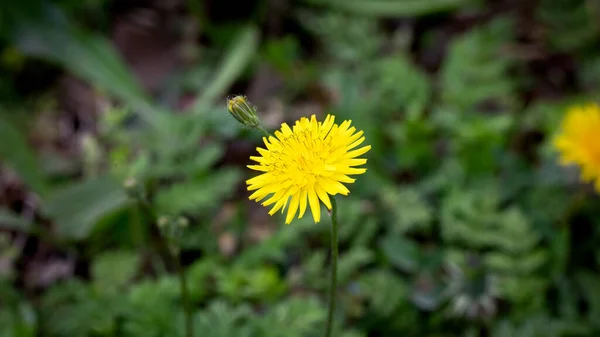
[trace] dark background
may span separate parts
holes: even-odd
[[[260,142],[260,133],[240,126],[226,111],[226,96],[243,93],[256,106],[267,130],[303,116],[335,114],[339,121],[350,118],[371,144],[367,173],[358,177],[348,197],[340,198],[340,256],[337,336],[479,336],[510,337],[595,336],[600,333],[600,202],[593,188],[579,182],[577,167],[559,167],[551,141],[567,108],[597,99],[600,87],[600,3],[593,0],[259,0],[255,1],[143,0],[20,0],[0,4],[0,336],[184,336],[183,309],[177,271],[180,264],[187,275],[196,336],[321,336],[326,316],[329,219],[313,224],[310,215],[284,226],[282,215],[268,216],[268,209],[248,200],[244,181],[256,173],[245,168]]]

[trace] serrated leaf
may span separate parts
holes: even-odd
[[[150,280],[146,279],[136,283],[126,295],[128,305],[124,314],[125,319],[122,327],[124,335],[131,336],[141,336],[156,337],[182,335],[177,332],[182,325],[182,308],[177,300],[180,296],[180,292],[179,283],[176,277],[169,275],[156,280]]]
[[[198,150],[194,150],[194,153],[182,160],[178,160],[167,158],[157,163],[153,166],[151,165],[147,167],[150,172],[152,177],[161,178],[183,175],[186,176],[195,176],[204,174],[222,155],[224,151],[224,149],[222,145],[218,143],[211,143],[205,145]],[[190,154],[191,150],[185,153]],[[178,157],[173,155],[172,157]]]
[[[397,234],[401,234],[418,231],[419,232],[427,231],[433,218],[433,210],[425,200],[421,193],[416,189],[405,186],[393,187],[385,186],[380,189],[380,196],[384,204],[393,214],[393,226],[392,231]]]
[[[376,111],[389,114],[402,111],[411,119],[418,117],[430,102],[432,93],[431,86],[428,78],[424,72],[411,62],[406,55],[400,54],[384,58],[379,60],[372,65],[373,69],[368,85],[369,89],[379,102],[380,107]],[[403,85],[398,85],[398,83],[403,83]]]
[[[495,323],[491,331],[490,337],[551,337],[574,336],[589,336],[591,332],[590,328],[576,321],[569,320],[562,317],[548,317],[546,313],[539,312],[528,315],[527,319],[522,321],[503,319]]]
[[[55,286],[46,291],[43,298],[41,312],[44,334],[53,337],[71,335],[85,336],[94,335],[109,335],[115,331],[116,325],[116,317],[125,304],[121,296],[105,297],[100,296],[83,282],[77,279],[72,279]]]
[[[394,266],[406,272],[413,272],[417,270],[419,265],[420,253],[418,245],[413,241],[407,239],[401,236],[393,235],[388,235],[380,241],[379,245],[383,253]]]
[[[372,251],[364,247],[356,247],[351,250],[340,256],[338,266],[338,278],[339,282],[346,282],[350,280],[350,276],[354,273],[358,272],[360,268],[370,263],[374,260],[374,255]]]
[[[533,272],[537,271],[547,260],[546,252],[542,250],[538,250],[530,253],[524,256],[517,256],[515,257],[502,253],[493,252],[485,255],[485,261],[486,265],[493,270],[502,273],[508,273],[512,275],[529,275]]]
[[[267,239],[261,242],[261,244],[252,246],[245,250],[244,253],[237,258],[236,263],[247,265],[253,265],[271,259],[278,261],[284,260],[286,250],[292,246],[297,245],[302,234],[310,230],[315,228],[314,223],[312,219],[304,221],[298,221],[294,222],[294,226],[290,226],[277,231]],[[305,216],[302,220],[309,218]],[[314,258],[319,256],[313,256]]]
[[[280,336],[284,330],[285,335],[291,337],[296,337],[311,336],[320,332],[326,318],[325,308],[314,298],[293,298],[283,302],[276,306],[259,321],[259,336],[272,337]]]
[[[400,277],[384,269],[379,269],[364,275],[359,281],[360,288],[360,293],[365,296],[370,300],[370,304],[377,313],[385,316],[392,315],[399,306],[406,302],[409,294],[407,287]]]
[[[124,206],[128,203],[128,197],[120,184],[110,176],[105,176],[96,179],[79,182],[74,183],[50,195],[46,201],[44,208],[47,214],[56,222],[58,235],[72,239],[84,239],[93,231],[94,227],[102,217]]]
[[[241,176],[239,170],[229,169],[221,169],[198,181],[178,183],[172,185],[159,191],[156,200],[158,210],[160,213],[176,215],[186,212],[195,213],[205,211],[220,204],[223,198],[227,197],[233,190]]]
[[[351,17],[335,12],[326,12],[322,14],[316,14],[312,12],[300,12],[298,16],[303,25],[320,39],[329,56],[336,61],[338,60],[344,63],[357,64],[364,62],[369,62],[375,57],[377,52],[385,42],[380,27],[372,20],[368,18],[355,16]],[[356,85],[356,82],[346,82],[345,85]],[[358,74],[345,74],[344,75],[355,76]],[[359,97],[352,97],[356,99]]]
[[[217,337],[249,337],[253,335],[254,327],[248,323],[256,319],[253,314],[251,308],[245,305],[233,307],[223,301],[214,301],[207,308],[196,317],[195,323],[197,329],[208,336]]]
[[[512,108],[516,101],[515,92],[516,86],[508,72],[512,63],[511,59],[501,53],[501,49],[513,36],[512,22],[506,18],[499,18],[482,27],[477,27],[462,36],[455,39],[450,46],[449,53],[445,60],[441,70],[442,94],[443,102],[454,108],[459,112],[466,110],[473,109],[477,104],[492,103],[502,108]]]

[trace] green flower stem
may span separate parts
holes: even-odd
[[[151,220],[156,231],[157,237],[156,247],[158,254],[172,261],[178,275],[182,300],[184,309],[185,329],[186,337],[192,337],[194,336],[192,307],[191,307],[185,271],[180,261],[180,251],[178,246],[175,251],[172,249],[171,238],[168,238],[161,230],[158,224],[156,213],[147,199],[137,195],[138,202],[142,211],[143,211],[148,219]],[[171,262],[167,260],[164,262]]]
[[[325,337],[331,337],[332,331],[333,318],[336,307],[337,271],[338,253],[338,234],[337,211],[337,203],[334,196],[331,197],[332,208],[331,219],[332,219],[331,240],[331,255],[329,299],[329,307]]]
[[[187,281],[184,268],[182,266],[180,260],[180,254],[176,254],[175,258],[174,258],[177,271],[179,277],[180,289],[184,308],[185,318],[185,327],[186,337],[194,337],[193,326],[193,316],[192,309],[190,304],[188,288]]]
[[[259,125],[255,128],[257,128],[264,134],[267,139],[271,136],[272,136],[267,130],[262,127],[262,125]]]
[[[168,257],[171,261],[170,261],[175,267],[178,276],[182,301],[184,311],[184,315],[185,337],[194,337],[193,320],[193,315],[185,272],[185,270],[181,264],[179,247],[173,247],[171,240],[164,235],[157,226],[159,233],[160,244],[163,248],[161,250],[166,250]]]

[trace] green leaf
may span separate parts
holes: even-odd
[[[413,272],[417,270],[419,266],[420,253],[418,245],[413,241],[400,236],[395,236],[389,235],[380,241],[380,247],[383,253],[391,262],[395,266],[406,272]]]
[[[537,299],[536,294],[547,286],[549,280],[539,276],[543,266],[547,263],[549,254],[546,248],[540,245],[541,237],[533,228],[530,221],[517,206],[504,206],[499,195],[500,186],[493,184],[480,184],[471,189],[458,188],[447,195],[442,203],[441,228],[442,237],[447,246],[448,260],[455,261],[463,268],[469,269],[469,256],[476,256],[483,261],[483,269],[498,279],[496,285],[500,296],[510,301],[517,307],[525,308],[525,304],[537,308],[543,305],[541,301],[531,301],[532,297]]]
[[[199,301],[204,299],[211,291],[213,287],[210,281],[212,276],[220,271],[222,267],[216,259],[205,258],[196,260],[193,264],[188,267],[186,273],[189,284],[189,293],[193,301]]]
[[[48,190],[47,182],[43,176],[35,154],[29,145],[28,145],[24,136],[14,125],[4,118],[0,117],[0,160],[12,170],[17,173],[28,186],[41,195],[45,194]]]
[[[403,54],[399,54],[383,58],[372,64],[373,70],[369,80],[368,86],[379,103],[378,113],[385,113],[390,117],[399,110],[404,111],[406,116],[413,120],[417,117],[421,115],[426,106],[431,102],[432,91],[429,79],[424,72],[411,62],[407,56]],[[397,85],[402,82],[404,85]]]
[[[409,232],[428,232],[433,218],[433,208],[428,204],[419,190],[406,186],[395,187],[393,186],[383,186],[380,190],[380,196],[385,207],[390,210],[393,216],[393,225],[392,232],[402,234]]]
[[[321,330],[326,318],[325,308],[321,306],[318,300],[312,297],[306,298],[296,298],[292,298],[277,305],[262,318],[258,323],[260,333],[256,334],[260,336],[271,337],[280,336],[285,330],[285,336],[290,337],[300,337],[317,335]]]
[[[182,312],[181,302],[176,301],[180,298],[180,292],[179,283],[176,277],[169,275],[155,280],[145,279],[136,283],[126,295],[129,306],[127,309],[123,326],[123,334],[127,336],[146,336],[150,337],[171,336],[180,335],[175,332],[181,326],[180,319]]]
[[[384,37],[381,29],[374,20],[365,17],[349,16],[336,12],[315,13],[306,11],[298,13],[298,20],[312,33],[319,39],[328,55],[335,63],[366,64],[370,63],[385,43]],[[348,74],[344,72],[343,76],[356,76],[357,73]],[[355,81],[350,82],[345,82],[346,85],[357,85]],[[329,75],[330,69],[325,75]],[[359,97],[353,97],[355,100]]]
[[[443,102],[459,111],[472,109],[477,105],[485,103],[492,103],[502,108],[512,108],[517,103],[515,94],[516,84],[508,72],[513,62],[506,53],[502,53],[502,49],[513,37],[513,25],[511,19],[501,17],[482,27],[477,27],[452,41],[441,71],[442,96]]]
[[[237,263],[228,269],[218,269],[216,275],[216,282],[219,293],[224,296],[234,301],[247,300],[251,299],[271,302],[279,298],[285,292],[287,284],[281,279],[279,271],[274,267],[269,265],[265,266],[256,266]]]
[[[116,317],[124,307],[124,296],[105,297],[101,296],[80,279],[70,279],[52,287],[44,292],[40,307],[42,327],[45,335],[53,337],[64,336],[99,336],[114,335],[117,324]]]
[[[29,303],[22,301],[9,310],[0,310],[0,337],[33,337],[38,335],[37,326],[36,314],[33,307]]]
[[[105,176],[95,179],[74,183],[60,190],[49,196],[47,200],[44,208],[48,215],[56,222],[59,235],[72,239],[84,239],[93,231],[94,227],[102,217],[126,205],[129,200],[121,185],[110,176]]]
[[[363,16],[388,17],[401,17],[418,16],[432,14],[437,12],[452,11],[476,2],[472,0],[396,0],[398,1],[389,0],[305,0],[306,3],[329,6],[333,9]]]
[[[284,261],[286,256],[285,253],[293,247],[302,243],[299,239],[309,231],[315,229],[314,221],[308,216],[304,216],[303,219],[297,220],[293,223],[293,226],[287,226],[276,231],[272,236],[265,240],[259,245],[254,245],[245,250],[243,255],[241,255],[237,258],[236,263],[247,265],[254,265],[262,263],[266,260]]]
[[[553,48],[560,51],[571,52],[580,48],[592,45],[597,42],[600,35],[600,26],[598,26],[596,18],[600,15],[598,4],[594,5],[595,1],[577,0],[543,0],[539,2],[536,13],[537,18],[543,25],[546,31],[545,37]]]
[[[338,266],[338,282],[345,282],[349,281],[351,276],[359,271],[361,267],[362,267],[374,261],[374,255],[371,250],[364,247],[358,247],[354,248],[340,256]]]
[[[523,337],[541,337],[590,336],[594,335],[591,328],[575,320],[570,320],[565,317],[550,317],[545,313],[539,312],[530,315],[522,322],[514,320],[503,319],[496,322],[491,331],[490,337],[512,337],[516,336]]]
[[[159,178],[166,178],[174,176],[196,176],[205,174],[216,161],[223,155],[224,149],[222,143],[208,143],[199,149],[185,151],[187,155],[184,159],[177,160],[177,152],[169,156],[174,158],[163,158],[157,161],[154,165],[150,165],[148,160],[144,165],[144,169],[149,171],[151,177]]]
[[[202,331],[202,335],[218,337],[248,337],[253,336],[254,328],[250,323],[257,319],[254,315],[251,308],[247,305],[242,305],[233,307],[221,300],[210,303],[207,309],[203,311],[196,316],[195,326],[198,331]]]
[[[120,57],[105,38],[91,34],[79,29],[70,23],[59,9],[44,1],[34,0],[32,1],[12,3],[7,9],[7,16],[11,24],[9,34],[12,41],[21,51],[28,55],[44,58],[55,62],[102,89],[121,99],[133,107],[146,122],[155,127],[160,126],[163,117],[156,107],[152,105]]]
[[[259,33],[257,28],[253,26],[247,26],[243,28],[227,53],[221,65],[218,69],[214,78],[210,81],[210,85],[201,95],[191,108],[194,113],[204,113],[218,97],[222,96],[235,80],[239,77],[258,50],[259,38]]]
[[[140,258],[137,253],[130,251],[109,251],[101,254],[94,260],[91,267],[91,271],[94,282],[100,291],[114,291],[126,285],[137,273],[140,263]]]
[[[370,235],[374,235],[373,231],[377,231],[376,224],[372,222],[374,219],[369,217],[365,214],[367,209],[365,201],[357,198],[350,197],[345,197],[343,202],[340,202],[338,211],[339,217],[339,222],[344,224],[344,226],[340,226],[339,233],[339,238],[340,242],[352,241],[353,244],[358,243],[362,240],[367,244]]]
[[[185,212],[197,213],[207,210],[220,204],[223,198],[227,197],[232,191],[235,185],[239,181],[240,173],[238,170],[230,169],[222,169],[198,181],[177,183],[170,186],[159,191],[156,200],[158,211],[161,213],[175,215]]]
[[[522,256],[518,255],[514,257],[503,253],[491,252],[485,256],[485,262],[488,267],[496,271],[507,273],[514,275],[530,275],[531,272],[539,269],[547,260],[547,257],[544,250],[537,250]]]
[[[409,294],[408,288],[399,276],[394,274],[390,271],[385,269],[378,269],[371,272],[364,274],[359,281],[361,293],[369,299],[370,305],[374,311],[381,315],[386,316],[394,315],[399,306],[406,305]],[[415,317],[413,315],[408,321],[413,321]],[[405,315],[411,311],[404,311]],[[415,309],[413,314],[417,314]],[[406,319],[401,319],[407,323]]]

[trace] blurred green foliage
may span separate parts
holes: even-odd
[[[510,10],[515,2],[456,0],[307,0],[288,3],[288,15],[272,9],[267,1],[248,2],[232,20],[223,20],[200,1],[181,2],[186,16],[197,20],[190,48],[201,56],[183,63],[160,93],[147,94],[110,40],[110,0],[72,1],[29,0],[0,4],[0,189],[0,256],[0,336],[183,336],[183,302],[175,269],[156,240],[156,223],[178,248],[188,279],[196,336],[235,337],[320,336],[325,322],[329,230],[327,221],[315,225],[308,216],[285,227],[279,215],[266,219],[267,211],[248,202],[243,180],[250,175],[244,168],[259,138],[227,115],[224,97],[233,90],[253,90],[268,126],[297,118],[296,107],[308,102],[364,130],[370,145],[368,171],[351,188],[351,196],[340,199],[340,236],[338,336],[524,336],[597,336],[600,332],[600,201],[590,190],[577,181],[577,170],[558,166],[549,143],[566,106],[595,99],[600,91],[599,6],[594,0],[529,1]],[[52,84],[42,92],[22,93],[16,80],[41,71],[40,64],[85,81],[102,104],[93,126],[70,139],[77,151],[64,153],[39,140],[57,133],[45,114],[59,108],[45,100],[59,100]],[[69,258],[76,270],[39,288],[29,285],[28,276],[47,255]],[[16,181],[29,201],[14,202],[7,181]],[[286,22],[284,35],[268,31],[277,18]],[[188,98],[194,98],[183,107],[164,97]],[[263,80],[274,87],[256,89]],[[63,118],[58,111],[49,120]],[[180,33],[189,28],[181,22]]]

